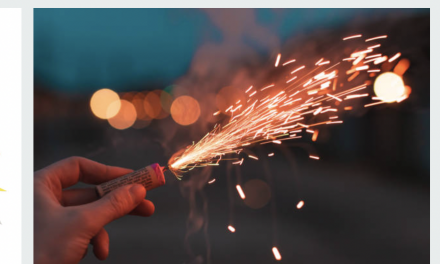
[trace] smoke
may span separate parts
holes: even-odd
[[[175,97],[187,94],[198,100],[202,113],[198,122],[181,130],[177,128],[170,129],[169,125],[163,126],[165,142],[169,145],[185,147],[192,140],[197,141],[204,134],[212,129],[216,120],[211,114],[216,111],[216,94],[222,87],[231,86],[238,91],[242,91],[264,79],[267,74],[267,70],[263,70],[267,60],[260,54],[271,54],[279,49],[280,41],[269,29],[259,24],[254,10],[246,9],[203,9],[213,23],[220,31],[222,37],[220,42],[205,42],[197,50],[187,73],[176,81],[173,93]],[[190,210],[187,222],[187,232],[185,238],[185,248],[190,258],[189,263],[210,263],[210,256],[209,239],[207,231],[208,223],[208,202],[202,190],[210,178],[211,168],[206,168],[197,172],[191,173],[191,177],[185,177],[180,187],[182,195],[188,201]],[[203,233],[206,246],[204,257],[194,252],[190,245],[190,239],[200,232]],[[196,200],[201,198],[201,204]],[[171,140],[175,144],[169,144]],[[170,154],[178,150],[174,149]]]

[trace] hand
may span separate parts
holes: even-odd
[[[74,189],[62,190],[80,181],[91,184],[99,184],[132,172],[128,169],[108,166],[81,157],[73,157],[58,162],[36,172],[34,176],[34,259],[35,263],[77,263],[86,255],[88,246],[91,242],[96,257],[101,260],[107,259],[109,251],[109,238],[104,226],[112,221],[130,213],[141,216],[151,216],[154,212],[154,206],[152,202],[144,199],[146,195],[146,190],[142,185],[136,184],[121,187],[111,192],[100,199],[96,193],[95,188]]]

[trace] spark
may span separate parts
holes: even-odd
[[[372,49],[377,48],[381,46],[381,44],[378,44],[371,46],[366,49]]]
[[[340,124],[344,122],[341,120],[337,121],[330,121],[325,124]]]
[[[296,209],[301,209],[304,205],[304,201],[300,200],[302,201],[299,201],[296,207],[298,208]]]
[[[401,56],[401,53],[400,52],[396,54],[387,61],[390,62],[391,62],[395,60]]]
[[[317,139],[319,132],[318,130],[315,130],[312,136],[312,141],[314,141],[314,143]]]
[[[246,198],[244,193],[240,185],[236,185],[236,188],[241,198],[242,199],[244,200]]]
[[[373,41],[374,40],[387,38],[387,35],[381,35],[383,36],[379,36],[371,38],[365,40],[365,42]]]
[[[321,112],[323,108],[321,107],[320,107],[315,111],[314,110],[313,115],[317,115]]]
[[[273,247],[272,250],[274,256],[276,260],[280,261],[282,258],[280,253],[277,247]]]
[[[381,102],[377,102],[364,105],[364,107],[368,107],[381,104],[386,103],[385,101],[379,101]]]
[[[294,59],[290,60],[282,64],[282,66],[283,66],[287,65],[296,61],[297,60]]]
[[[245,92],[246,93],[248,93],[253,87],[254,86],[250,86]]]
[[[277,56],[275,64],[275,67],[278,67],[280,60],[281,56],[280,52]]]
[[[221,111],[218,111],[213,114],[215,116],[221,113]]]
[[[294,77],[290,79],[285,83],[288,83],[296,79],[297,77],[298,76],[294,76]]]
[[[359,94],[347,95],[345,99],[346,100],[356,98],[365,97],[369,95],[370,94],[366,93],[364,94]]]
[[[301,66],[291,72],[291,74],[292,74],[305,68],[305,65],[304,65],[302,66]]]
[[[252,155],[248,155],[248,157],[253,159],[258,160],[258,157]]]
[[[274,153],[271,153],[267,155],[270,157],[274,156]]]
[[[335,96],[330,94],[325,94],[328,96],[341,102],[343,101],[339,98]]]
[[[270,84],[272,85],[269,85],[261,89],[260,91],[262,91],[275,86],[275,84]]]
[[[208,180],[208,184],[212,184],[213,183],[217,180],[215,178],[213,179],[209,181]]]
[[[233,226],[229,225],[228,228],[228,230],[232,233],[234,233],[236,230]]]
[[[317,160],[321,159],[317,156],[313,155],[309,155],[309,158]]]
[[[360,34],[356,34],[358,35],[354,35],[343,38],[344,42],[346,40],[357,38],[359,38],[363,36]]]
[[[359,71],[368,69],[370,67],[367,65],[362,65],[364,66],[356,67],[356,71]]]

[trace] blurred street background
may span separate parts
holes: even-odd
[[[390,51],[399,51],[409,67],[403,76],[404,83],[412,88],[410,98],[398,104],[384,104],[366,109],[361,107],[346,114],[343,124],[322,128],[315,143],[308,138],[276,145],[271,144],[250,148],[261,157],[260,161],[246,160],[241,167],[229,165],[225,162],[211,170],[206,169],[194,170],[178,181],[169,173],[165,186],[148,192],[148,198],[155,203],[156,213],[149,218],[125,217],[106,226],[110,236],[110,254],[107,263],[276,263],[271,248],[277,245],[284,263],[429,263],[430,89],[430,9],[112,9],[34,9],[34,165],[36,170],[69,156],[82,156],[106,164],[136,169],[154,163],[165,165],[172,154],[204,136],[219,120],[211,115],[217,111],[216,98],[221,91],[246,79],[263,79],[273,74],[265,68],[272,66],[278,53],[298,55],[301,60],[318,57],[349,34],[361,33],[367,36],[388,35],[385,43]],[[107,120],[99,118],[102,108],[91,100],[95,93],[99,102],[115,95],[124,100],[123,113]],[[182,105],[192,107],[190,112],[183,115],[170,115],[172,102],[183,95]],[[254,201],[242,201],[234,188],[238,180],[248,193],[255,193]],[[99,263],[90,251],[82,263]],[[309,159],[309,149],[319,154],[320,161]],[[228,225],[235,226],[235,234],[228,231]],[[297,205],[302,199],[305,205],[298,211]],[[215,183],[206,185],[207,180],[216,178]],[[263,158],[270,152],[275,153],[272,158]]]

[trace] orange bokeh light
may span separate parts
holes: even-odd
[[[159,90],[155,90],[147,93],[144,99],[143,104],[146,115],[148,115],[150,119],[162,119],[168,116],[170,114],[163,110],[161,99],[161,95],[163,91]]]
[[[134,106],[136,110],[137,115],[137,119],[142,120],[149,120],[153,119],[146,113],[144,106],[145,94],[141,92],[140,92],[133,96],[131,102]]]
[[[160,95],[160,99],[163,110],[167,113],[170,113],[171,106],[173,101],[173,96],[167,92],[165,91],[161,91]]]
[[[174,100],[172,104],[170,109],[171,115],[174,121],[179,124],[184,126],[192,124],[197,121],[200,115],[200,108],[199,104],[197,100],[189,96],[180,96]]]
[[[91,109],[95,116],[102,119],[106,119],[114,117],[118,112],[121,106],[119,95],[115,92],[109,89],[105,88],[97,91],[92,96],[90,101],[90,105]]]
[[[126,129],[130,127],[135,123],[137,116],[135,107],[131,102],[124,100],[120,100],[120,108],[118,113],[113,117],[108,119],[108,121],[112,127],[113,127],[120,130]],[[112,105],[108,108],[111,109]],[[116,102],[112,103],[113,104]]]
[[[162,108],[159,95],[155,92],[148,92],[144,99],[143,103],[145,112],[151,119],[155,119],[156,118],[161,114]]]

